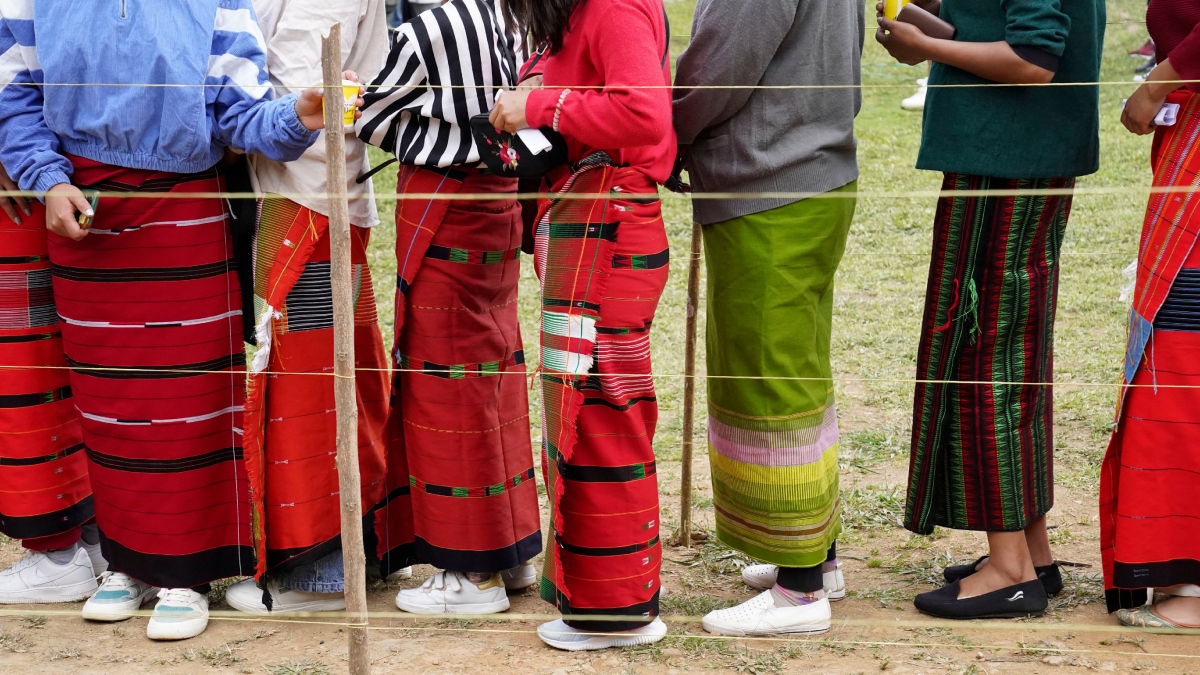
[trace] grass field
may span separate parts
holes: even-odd
[[[1065,242],[1057,329],[1056,448],[1057,506],[1049,517],[1056,556],[1080,564],[1067,567],[1067,587],[1044,620],[930,624],[912,610],[911,597],[938,584],[942,565],[975,559],[984,543],[976,533],[938,531],[929,537],[912,536],[901,528],[916,347],[928,263],[934,198],[894,196],[908,191],[936,191],[941,175],[913,170],[920,134],[921,116],[899,109],[925,70],[895,64],[867,31],[863,64],[863,107],[857,121],[861,196],[837,283],[833,351],[842,434],[840,449],[845,529],[837,550],[846,567],[849,598],[834,607],[835,628],[825,636],[781,640],[718,640],[701,632],[695,617],[749,598],[752,592],[740,583],[740,568],[748,559],[709,540],[693,548],[669,546],[664,551],[662,608],[672,635],[659,645],[593,654],[565,655],[545,648],[531,632],[552,611],[531,592],[513,596],[513,610],[493,621],[415,619],[397,613],[392,602],[397,585],[376,583],[369,589],[372,658],[378,672],[681,674],[683,670],[762,675],[769,673],[1041,673],[1069,666],[1106,671],[1192,672],[1200,639],[1120,633],[1103,611],[1096,503],[1099,466],[1110,425],[1123,349],[1125,305],[1118,299],[1123,269],[1134,257],[1149,185],[1148,140],[1127,134],[1117,119],[1121,100],[1132,92],[1130,50],[1145,41],[1144,0],[1111,0],[1102,80],[1121,83],[1101,87],[1101,171],[1079,181],[1079,188],[1114,188],[1114,193],[1077,196]],[[138,620],[113,627],[80,622],[76,608],[61,615],[36,607],[26,616],[0,616],[0,663],[11,663],[18,672],[206,672],[342,673],[346,638],[337,622],[246,626],[245,617],[214,622],[202,637],[174,646],[147,643]],[[678,526],[684,319],[691,208],[688,201],[664,194],[664,209],[672,250],[671,277],[655,319],[652,345],[661,416],[656,440],[664,536]],[[386,340],[391,344],[395,269],[393,213],[394,171],[376,176],[383,222],[373,233],[369,254]],[[527,256],[522,269],[520,311],[530,372],[537,364],[538,287]],[[707,458],[701,442],[695,462],[694,517],[702,533],[713,527]],[[686,45],[695,0],[667,0],[675,55]],[[21,554],[16,542],[0,542],[0,569]],[[698,386],[697,436],[704,438],[704,386]],[[531,395],[534,447],[540,437],[537,389]],[[214,592],[214,613],[229,612]],[[432,571],[420,566],[410,587]]]

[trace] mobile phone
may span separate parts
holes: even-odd
[[[94,216],[97,211],[100,197],[99,192],[93,191],[89,191],[84,193],[90,204],[92,215],[91,216],[81,213],[78,216],[77,221],[80,227],[85,230],[90,229]]]

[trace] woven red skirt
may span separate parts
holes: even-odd
[[[655,457],[652,445],[657,419],[657,402],[651,374],[650,327],[668,276],[668,245],[655,186],[635,171],[602,164],[590,166],[558,182],[538,226],[535,261],[542,287],[542,320],[543,465],[552,505],[552,543],[548,548],[541,589],[542,599],[555,604],[572,627],[601,631],[624,630],[645,624],[659,613],[661,551]],[[570,620],[571,615],[612,615],[608,620]]]
[[[336,420],[333,374],[334,341],[328,218],[287,199],[271,197],[262,202],[256,242],[255,267],[258,348],[250,374],[245,417],[245,454],[255,512],[255,537],[259,575],[286,566],[312,562],[340,548],[340,493],[336,462]],[[355,355],[360,469],[363,511],[367,511],[382,498],[384,474],[384,429],[389,407],[387,364],[366,253],[370,229],[351,227],[352,267],[355,296]]]
[[[454,169],[402,168],[397,191],[412,194],[495,194],[495,200],[401,200],[397,209],[398,286],[396,300],[393,406],[388,425],[388,495],[378,512],[377,529],[384,575],[417,561],[461,572],[492,572],[511,568],[538,555],[542,545],[529,425],[524,356],[517,311],[521,226],[515,180]]]
[[[224,200],[207,197],[173,197],[177,194],[221,192],[224,183],[214,172],[186,175],[114,167],[75,157],[75,184],[103,192],[90,234],[79,242],[49,234],[54,290],[75,403],[80,411],[103,553],[111,568],[158,587],[194,587],[220,578],[253,574],[248,483],[243,461],[241,428],[245,362],[242,338],[241,300]],[[122,197],[112,194],[137,191],[140,197]]]
[[[43,206],[35,201],[30,203],[34,213],[19,225],[0,212],[0,532],[35,549],[68,547],[78,536],[78,527],[92,518],[93,505],[79,420],[75,407],[62,348],[62,335],[53,297]]]

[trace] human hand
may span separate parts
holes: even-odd
[[[941,0],[909,0],[909,4],[913,4],[937,17],[940,13]],[[877,17],[884,17],[885,6],[883,2],[876,3]]]
[[[32,212],[26,198],[18,196],[0,196],[0,208],[17,226],[22,224],[20,212],[27,216],[31,216]],[[4,168],[0,165],[0,191],[7,192],[16,192],[20,189],[10,178]]]
[[[539,89],[543,87],[543,76],[539,74],[540,75],[535,75],[524,80],[515,88],[517,89]]]
[[[499,96],[488,119],[495,129],[502,130],[514,133],[529,126],[526,116],[526,107],[528,98],[533,89],[522,89],[515,91],[506,91]]]
[[[311,88],[302,91],[295,105],[296,112],[302,124],[309,130],[316,131],[324,129],[323,89]],[[359,96],[356,100],[355,119],[359,119],[362,113],[360,109],[365,102],[362,96],[365,92],[364,88],[359,86]],[[359,77],[354,71],[346,70],[342,75],[344,79],[359,82]]]
[[[930,60],[927,43],[931,39],[915,26],[907,23],[895,21],[880,17],[878,21],[879,27],[876,33],[876,39],[889,53],[896,60],[907,65],[915,65]]]
[[[89,217],[94,215],[90,202],[77,187],[68,183],[59,183],[51,188],[45,195],[46,215],[46,228],[57,235],[80,241],[90,232],[79,225],[77,213],[82,213]]]
[[[1159,96],[1154,93],[1150,85],[1144,83],[1129,98],[1122,112],[1121,119],[1123,125],[1131,132],[1138,135],[1152,134],[1155,128],[1154,120],[1162,107],[1165,100],[1165,95]]]

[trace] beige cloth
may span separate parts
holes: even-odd
[[[382,67],[389,48],[384,0],[252,0],[267,47],[267,69],[277,94],[297,93],[321,83],[321,36],[335,23],[341,22],[343,69],[356,71],[362,83],[370,83]],[[250,156],[257,192],[287,195],[297,203],[325,215],[329,213],[326,187],[325,140],[320,137],[296,162],[280,163],[261,156]],[[369,168],[366,145],[350,132],[345,132],[350,222],[361,227],[372,227],[379,222],[371,180],[358,185],[354,179]]]

